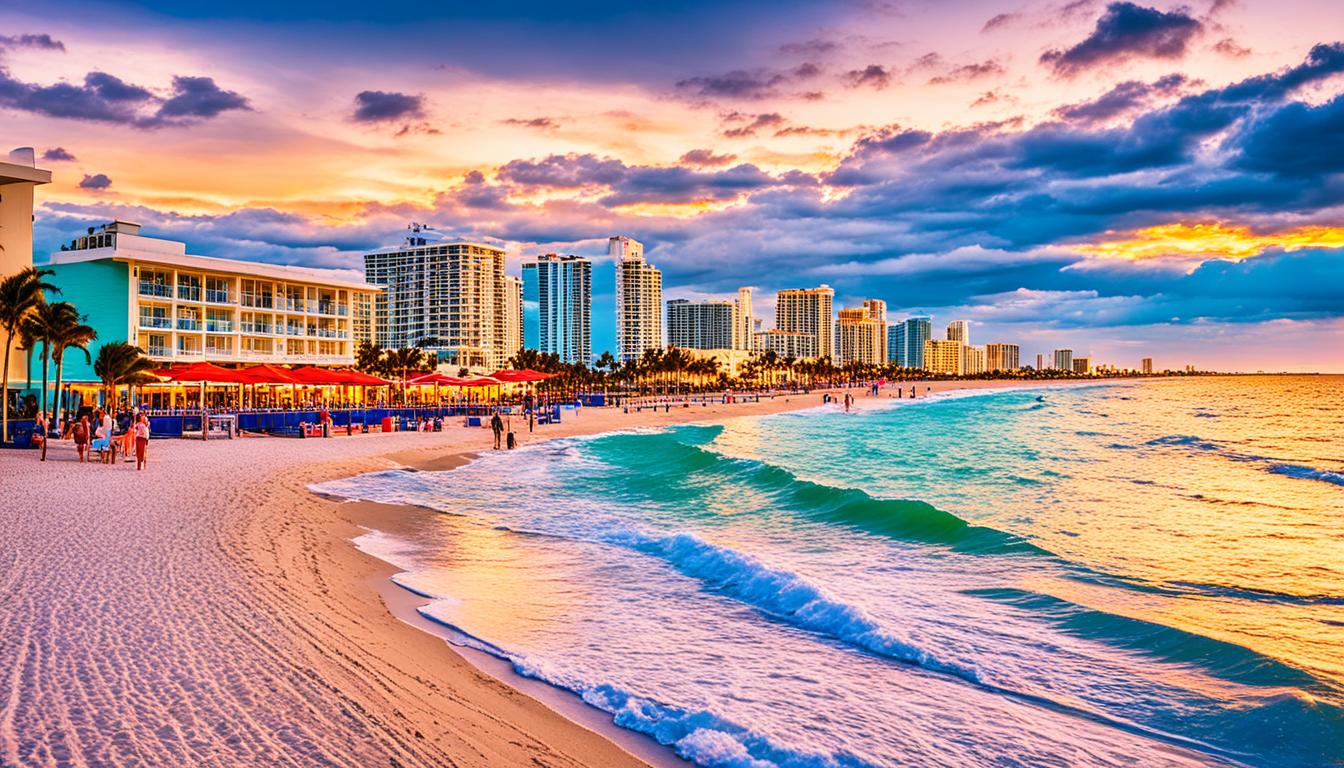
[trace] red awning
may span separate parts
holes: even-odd
[[[339,385],[347,383],[337,371],[310,366],[292,369],[288,372],[299,384],[316,386]]]
[[[408,379],[404,383],[408,385],[420,385],[429,386],[433,385],[446,386],[451,386],[456,385],[457,379],[435,372],[421,374]]]
[[[467,379],[457,379],[459,383],[454,386],[468,387],[470,388],[477,387],[499,386],[502,382],[500,380],[490,377],[478,377]]]
[[[225,368],[206,362],[197,362],[188,364],[177,365],[154,371],[156,375],[174,382],[181,382],[223,384],[246,384],[255,383],[255,379],[246,370]]]
[[[338,370],[332,372],[346,379],[343,383],[351,385],[366,386],[385,386],[393,383],[385,379],[358,371],[350,370]]]
[[[499,382],[510,383],[522,383],[542,381],[553,378],[555,374],[544,373],[530,369],[523,369],[519,370],[499,370],[489,376]]]
[[[246,369],[247,373],[253,377],[253,383],[264,384],[288,384],[301,383],[289,370],[269,364],[260,364]]]

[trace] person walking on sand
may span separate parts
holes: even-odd
[[[40,461],[45,461],[46,457],[47,449],[49,427],[44,410],[38,410],[35,416],[35,422],[32,436],[32,440],[35,445],[40,448]]]
[[[501,441],[504,429],[503,421],[498,410],[496,410],[491,419],[490,425],[493,433],[494,441],[494,449],[501,449]]]
[[[150,430],[147,416],[141,414],[131,427],[135,440],[135,450],[137,470],[142,470],[147,462],[147,451],[149,440]]]
[[[85,455],[90,440],[89,423],[87,416],[82,416],[79,421],[75,423],[71,430],[71,435],[77,449],[78,459],[79,463],[84,463],[86,459]]]

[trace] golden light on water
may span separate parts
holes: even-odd
[[[1272,233],[1256,233],[1249,226],[1214,222],[1210,223],[1178,223],[1149,227],[1125,233],[1108,233],[1108,238],[1100,242],[1079,246],[1078,251],[1103,258],[1136,261],[1159,258],[1184,257],[1214,258],[1240,260],[1251,257],[1271,248],[1293,251],[1311,248],[1344,248],[1344,227],[1310,226],[1292,228]]]

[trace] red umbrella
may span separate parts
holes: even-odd
[[[248,374],[253,377],[253,383],[266,384],[289,384],[300,383],[288,370],[269,364],[260,364],[246,369]]]
[[[288,372],[297,384],[315,386],[338,385],[348,383],[336,371],[309,366],[292,369]]]
[[[206,362],[197,362],[188,364],[161,369],[154,372],[156,375],[175,382],[203,382],[221,384],[246,384],[256,382],[248,372],[240,369],[230,369]]]
[[[489,376],[498,382],[509,383],[525,383],[543,381],[554,377],[555,374],[544,373],[530,369],[523,369],[519,370],[500,370],[493,373]]]

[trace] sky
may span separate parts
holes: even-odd
[[[56,180],[40,191],[34,236],[38,260],[90,226],[118,217],[142,223],[147,234],[185,240],[191,253],[357,270],[362,249],[398,243],[410,221],[507,248],[512,274],[528,256],[554,251],[605,258],[607,236],[634,236],[664,273],[665,298],[729,297],[743,284],[757,287],[757,314],[772,318],[775,289],[830,284],[838,307],[884,298],[894,320],[915,312],[970,321],[972,341],[1021,343],[1023,362],[1062,346],[1123,367],[1152,356],[1158,368],[1344,371],[1344,21],[1334,0],[1197,0],[1189,2],[899,0],[507,3],[206,2],[45,0],[0,5],[0,124],[10,146],[33,146]],[[614,321],[610,265],[595,273],[594,348],[610,348]]]

